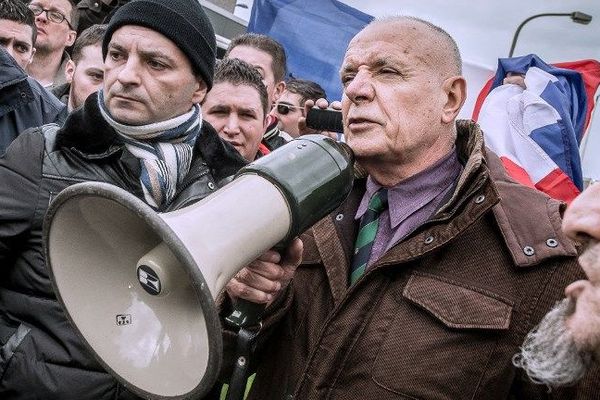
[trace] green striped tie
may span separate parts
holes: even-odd
[[[356,239],[354,255],[351,268],[350,281],[350,285],[355,283],[365,271],[370,257],[373,244],[375,240],[379,224],[379,215],[388,207],[387,198],[387,189],[381,189],[374,194],[369,202],[368,208],[361,220],[358,234]]]

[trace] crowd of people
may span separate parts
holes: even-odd
[[[330,102],[319,83],[288,76],[285,47],[269,36],[249,33],[233,38],[222,60],[217,60],[216,33],[197,0],[3,0],[0,4],[0,379],[0,399],[134,399],[138,397],[101,366],[70,324],[55,294],[44,257],[42,225],[47,208],[58,193],[76,182],[97,181],[110,183],[131,192],[158,212],[174,211],[198,201],[222,187],[242,167],[312,130],[305,125],[310,107],[342,110],[344,141],[353,151],[357,166],[351,195],[338,208],[280,251],[270,250],[234,275],[219,298],[219,311],[224,319],[243,300],[266,305],[251,359],[250,372],[255,373],[248,399],[598,399],[600,340],[600,184],[592,184],[568,207],[536,190],[518,184],[507,175],[499,158],[485,146],[482,131],[475,122],[456,119],[467,95],[459,47],[446,31],[421,18],[402,16],[375,19],[349,42],[340,70],[343,98]],[[235,368],[238,330],[223,322],[224,352],[219,380],[207,398],[217,398]]]

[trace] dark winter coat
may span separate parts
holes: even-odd
[[[56,123],[60,125],[65,121],[67,114],[67,107],[36,81],[28,76],[5,50],[0,47],[0,156],[19,134],[27,129],[50,123]]]

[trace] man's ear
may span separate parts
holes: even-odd
[[[466,99],[466,80],[461,76],[455,76],[445,80],[442,87],[445,94],[446,101],[443,107],[441,119],[444,124],[453,123],[461,109]]]
[[[33,46],[31,56],[27,64],[28,65],[30,65],[33,61],[36,51],[36,48],[34,47]]]
[[[67,84],[72,82],[75,69],[75,64],[73,60],[68,60],[66,64],[64,73]]]
[[[77,36],[77,32],[73,30],[70,30],[68,33],[67,39],[65,43],[65,47],[69,47],[73,45],[75,41]]]
[[[197,80],[198,86],[196,90],[194,91],[192,99],[192,103],[195,104],[199,104],[203,102],[205,98],[207,91],[207,86],[205,82],[202,78],[198,77]]]
[[[286,85],[284,81],[281,81],[276,84],[275,84],[273,96],[273,102],[276,102],[285,90],[286,86]]]

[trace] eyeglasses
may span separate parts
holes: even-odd
[[[304,110],[304,107],[289,105],[290,104],[277,103],[276,106],[277,112],[282,115],[286,115],[293,109],[297,109]]]
[[[47,19],[52,22],[59,24],[66,20],[69,27],[73,30],[71,23],[67,20],[65,15],[58,11],[45,9],[37,5],[29,5],[29,9],[32,11],[35,16],[39,16],[42,12],[46,12]]]

